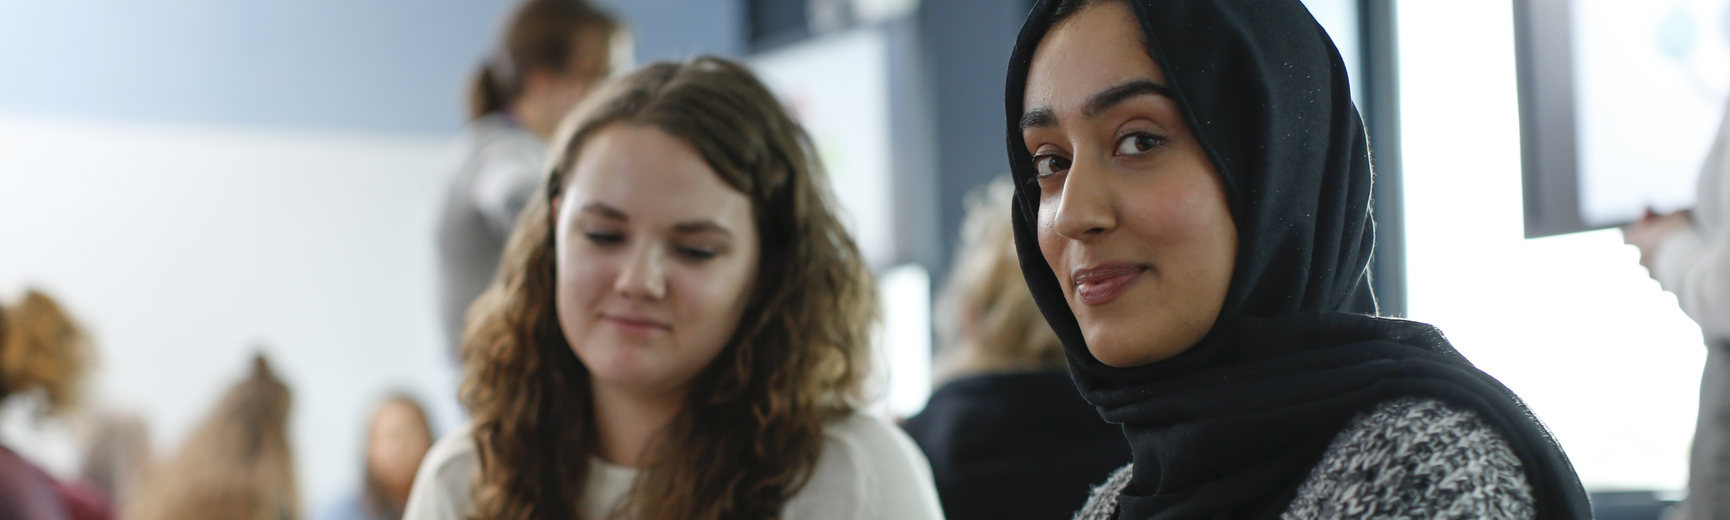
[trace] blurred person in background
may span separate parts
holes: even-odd
[[[45,413],[66,414],[74,409],[82,397],[84,381],[94,354],[87,335],[54,298],[30,289],[18,303],[8,306],[0,305],[0,401],[24,398],[38,392],[45,400]],[[0,520],[89,520],[114,518],[110,503],[95,489],[87,485],[56,480],[41,468],[0,444]]]
[[[153,470],[136,504],[126,515],[130,520],[296,520],[301,518],[293,452],[287,438],[288,420],[291,404],[291,391],[277,376],[261,354],[253,359],[251,373],[227,391],[212,411],[189,433],[174,456]]]
[[[1006,176],[969,193],[960,249],[938,307],[939,332],[949,350],[939,358],[939,379],[944,381],[921,413],[906,421],[905,427],[930,460],[946,518],[954,520],[1066,518],[1085,503],[1090,489],[1106,475],[1131,461],[1121,428],[1106,422],[1078,394],[1067,370],[1061,343],[1043,319],[1022,276],[1016,254],[1010,219],[1013,184]]]
[[[455,144],[456,151],[438,226],[439,281],[441,318],[455,359],[469,305],[490,284],[516,217],[545,172],[547,144],[560,121],[612,68],[613,41],[621,30],[615,19],[583,0],[529,0],[520,4],[509,19],[496,52],[479,68],[470,92],[470,121]]]
[[[1649,211],[1643,219],[1623,228],[1625,242],[1640,249],[1640,262],[1663,289],[1674,294],[1682,310],[1699,325],[1708,348],[1701,385],[1696,430],[1691,448],[1687,497],[1682,504],[1683,518],[1694,520],[1730,520],[1730,351],[1730,281],[1730,191],[1730,134],[1730,112],[1727,113],[1698,177],[1694,208],[1660,216]]]
[[[369,423],[364,457],[363,492],[343,499],[324,514],[321,520],[396,520],[401,518],[418,468],[435,439],[425,409],[415,400],[402,393],[389,397],[376,407]]]
[[[110,411],[98,414],[83,455],[80,471],[82,478],[109,498],[115,510],[126,511],[135,501],[153,463],[152,447],[147,426],[143,418],[131,413]]]
[[[1367,271],[1374,250],[1371,149],[1352,99],[1345,65],[1326,33],[1299,0],[1041,0],[1021,28],[1006,78],[1006,144],[1016,188],[1013,223],[1024,279],[1064,347],[1075,384],[1108,422],[1121,424],[1134,461],[1109,477],[1075,519],[1334,518],[1591,518],[1588,497],[1561,447],[1518,396],[1456,351],[1439,329],[1427,324],[1379,316]]]
[[[717,519],[925,520],[942,518],[928,463],[905,433],[882,419],[856,411],[878,310],[871,275],[844,225],[806,134],[761,82],[739,63],[701,56],[685,63],[657,63],[606,84],[573,115],[544,188],[531,200],[504,256],[501,275],[478,302],[464,344],[465,378],[461,394],[473,421],[437,442],[418,475],[406,517],[412,520],[456,520],[465,518],[690,520]]]

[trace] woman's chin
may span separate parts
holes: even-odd
[[[1185,348],[1176,348],[1170,345],[1171,342],[1156,338],[1131,338],[1114,335],[1099,337],[1084,334],[1089,350],[1093,357],[1105,365],[1117,368],[1137,367],[1159,362],[1181,353]]]
[[[635,349],[616,348],[601,348],[579,353],[579,357],[596,382],[618,388],[633,389],[652,386],[657,378],[652,373],[641,353]]]
[[[666,377],[656,377],[660,374],[653,374],[643,370],[621,369],[616,367],[610,370],[600,371],[591,371],[594,383],[598,385],[605,385],[616,391],[634,395],[655,395],[665,393],[669,387],[676,386],[668,381]]]
[[[1146,352],[1142,352],[1137,349],[1112,346],[1096,346],[1089,341],[1089,350],[1095,359],[1108,366],[1119,368],[1127,368],[1145,365],[1157,361],[1157,356],[1149,356]]]

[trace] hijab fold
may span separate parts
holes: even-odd
[[[1539,518],[1590,518],[1589,503],[1570,462],[1552,436],[1515,394],[1460,355],[1436,328],[1418,322],[1377,317],[1367,273],[1375,239],[1370,202],[1372,175],[1369,147],[1360,116],[1352,103],[1346,69],[1330,38],[1298,0],[1126,0],[1191,129],[1221,176],[1240,240],[1231,284],[1215,326],[1199,344],[1170,359],[1139,367],[1110,367],[1091,356],[1056,277],[1039,250],[1036,233],[1039,197],[1035,168],[1019,130],[1027,77],[1036,46],[1056,22],[1057,0],[1040,0],[1020,33],[1009,67],[1006,91],[1007,146],[1017,190],[1013,213],[1015,237],[1024,275],[1045,317],[1063,341],[1076,387],[1107,421],[1121,424],[1134,454],[1134,476],[1119,502],[1119,519],[1278,518],[1331,441],[1357,414],[1399,397],[1433,398],[1475,412],[1507,440],[1528,474]]]

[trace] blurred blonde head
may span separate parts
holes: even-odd
[[[36,290],[29,290],[18,304],[0,308],[0,401],[12,395],[37,390],[45,391],[50,413],[63,413],[75,406],[81,396],[82,384],[92,357],[90,343],[84,331],[54,299]]]
[[[1065,361],[1061,343],[1039,311],[1021,273],[1011,227],[1011,203],[1014,191],[1012,181],[1006,176],[970,192],[966,199],[967,213],[950,276],[939,297],[936,324],[945,348],[939,362],[939,380],[984,373],[1044,370],[1065,367]]]
[[[254,359],[252,374],[229,389],[215,409],[187,437],[178,453],[154,471],[135,510],[128,517],[134,520],[291,520],[301,518],[292,452],[286,434],[291,397],[288,387],[279,380],[262,354]]]

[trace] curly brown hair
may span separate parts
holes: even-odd
[[[89,337],[69,313],[53,298],[36,290],[28,290],[18,305],[0,308],[0,401],[14,394],[40,389],[46,391],[48,410],[53,413],[67,412],[79,402],[86,376],[94,354]]]
[[[473,434],[482,467],[474,491],[474,518],[505,520],[578,518],[576,505],[596,443],[590,375],[567,342],[556,316],[553,198],[562,190],[581,146],[600,129],[616,123],[657,128],[690,144],[727,184],[751,199],[754,223],[761,239],[756,279],[775,281],[754,285],[736,331],[714,360],[697,375],[680,414],[653,439],[631,493],[616,511],[643,520],[760,519],[777,518],[783,505],[808,479],[822,448],[824,422],[853,412],[867,368],[870,329],[879,312],[870,274],[856,246],[838,218],[825,175],[816,163],[809,138],[759,80],[740,64],[714,57],[700,57],[681,63],[657,63],[607,83],[573,112],[560,135],[548,179],[518,220],[494,283],[471,308],[463,350],[465,377],[460,395],[473,414]]]

